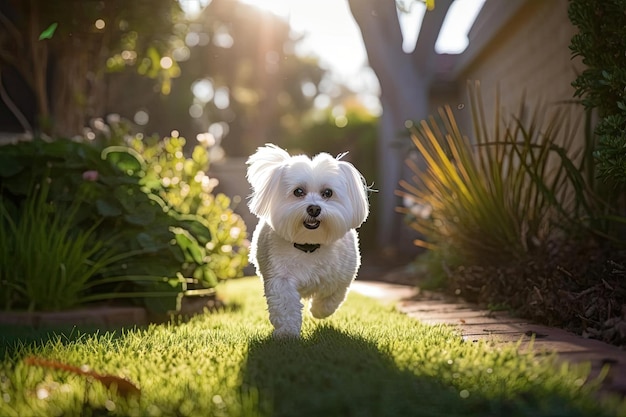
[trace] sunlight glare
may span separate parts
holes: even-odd
[[[464,0],[462,1],[454,1],[450,7],[442,25],[439,35],[435,45],[435,51],[440,54],[448,53],[449,54],[458,54],[463,52],[467,47],[469,42],[468,33],[471,29],[475,20],[486,0]]]
[[[202,11],[202,9],[206,7],[212,0],[179,0],[182,10],[186,13],[190,15],[196,15]]]
[[[419,32],[426,10],[426,5],[423,3],[410,0],[411,1],[403,3],[404,11],[398,10],[398,17],[403,38],[402,48],[404,52],[411,53],[415,47]]]
[[[229,107],[230,103],[229,89],[226,87],[220,87],[215,90],[213,101],[216,108],[223,110]]]
[[[167,69],[171,68],[173,64],[173,60],[169,57],[165,56],[160,59],[160,64],[161,68],[166,69]]]
[[[367,64],[367,60],[359,29],[353,19],[347,1],[331,0],[302,1],[297,0],[240,0],[243,2],[270,12],[287,20],[295,33],[305,37],[296,47],[296,54],[303,56],[318,56],[323,67],[336,71],[344,75],[353,75],[357,73]]]
[[[354,20],[350,11],[347,0],[320,0],[314,1],[288,0],[239,0],[242,2],[277,15],[288,21],[294,31],[304,37],[297,47],[297,54],[318,56],[324,67],[333,70],[346,79],[350,79],[367,65],[367,57],[359,29]],[[468,43],[467,34],[486,0],[463,0],[453,2],[445,19],[435,47],[437,53],[459,54],[466,49]],[[426,9],[425,4],[419,1],[409,0],[402,3],[409,13],[398,13],[403,35],[403,50],[408,53],[413,50]],[[183,9],[191,14],[206,6],[212,0],[179,0]],[[188,41],[193,44],[193,35]]]
[[[367,56],[359,28],[352,16],[347,0],[318,0],[314,1],[292,0],[238,0],[242,2],[278,16],[289,22],[294,34],[302,36],[302,40],[297,43],[294,51],[297,55],[317,57],[321,67],[329,71],[330,77],[336,82],[342,83],[352,90],[360,93],[364,103],[374,113],[380,113],[381,109],[378,99],[380,88],[375,74],[368,64]],[[460,0],[453,2],[445,19],[435,47],[437,53],[459,54],[465,49],[468,43],[467,34],[486,0]],[[413,51],[426,8],[423,2],[412,0],[405,0],[403,4],[409,13],[399,13],[399,17],[403,36],[403,50],[408,53]],[[192,14],[209,4],[212,0],[179,0],[186,13]],[[226,28],[221,28],[211,40],[226,48],[232,46],[232,39]],[[317,108],[322,108],[330,103],[333,92],[327,91],[319,91],[314,103]],[[202,42],[198,34],[191,34],[185,39],[188,47]],[[219,97],[218,104],[227,107],[228,93]],[[268,56],[267,65],[271,70],[273,66],[272,57]],[[309,87],[305,87],[307,93],[311,93]]]
[[[191,88],[194,95],[198,100],[204,103],[207,103],[213,99],[215,93],[212,81],[209,79],[200,79],[193,83]]]

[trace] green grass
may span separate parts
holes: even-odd
[[[514,346],[506,349],[462,341],[450,327],[424,325],[370,299],[354,294],[332,318],[322,322],[306,317],[301,340],[273,340],[259,280],[243,279],[226,283],[219,289],[229,306],[220,312],[196,317],[189,321],[114,332],[66,333],[49,336],[45,331],[13,333],[0,329],[0,412],[1,416],[63,415],[186,416],[480,416],[601,416],[626,415],[626,405],[615,400],[600,403],[594,396],[595,383],[586,383],[585,369],[552,365],[552,358],[517,354]],[[86,365],[96,372],[127,378],[141,388],[141,396],[124,397],[101,385],[98,381],[65,371],[45,369],[25,364],[24,358],[32,355],[78,366]]]

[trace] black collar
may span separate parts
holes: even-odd
[[[294,243],[294,247],[306,253],[311,253],[313,252],[320,247],[320,244],[304,244]]]

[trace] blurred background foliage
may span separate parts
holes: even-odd
[[[234,0],[213,0],[194,18],[185,14],[176,0],[120,2],[115,0],[9,1],[0,2],[0,20],[5,30],[0,31],[0,89],[3,124],[26,132],[31,140],[0,147],[1,232],[0,281],[11,289],[3,299],[3,309],[58,310],[88,303],[127,298],[158,312],[179,310],[182,296],[210,294],[220,280],[241,276],[247,263],[247,230],[242,218],[233,212],[230,198],[214,190],[220,181],[208,175],[211,164],[226,156],[248,156],[258,146],[270,140],[293,151],[342,153],[350,150],[350,160],[362,167],[370,183],[376,172],[372,153],[377,120],[348,98],[354,94],[343,86],[331,85],[316,60],[295,55],[297,41],[285,20]],[[75,279],[67,279],[68,268],[58,251],[66,240],[83,242],[68,249],[77,264]],[[40,232],[51,236],[36,240],[50,246],[28,245],[30,231],[15,238],[16,230],[32,230],[40,222]],[[316,99],[330,90],[334,92],[325,109],[314,106]],[[35,262],[20,269],[14,261],[19,251]],[[38,214],[27,208],[40,207]],[[50,267],[50,275],[39,273]]]
[[[184,137],[195,138],[198,133],[210,132],[229,156],[247,156],[266,141],[279,143],[292,134],[301,131],[300,119],[311,109],[324,73],[315,61],[296,56],[294,49],[297,39],[291,38],[289,25],[277,16],[259,11],[253,7],[233,0],[216,0],[209,3],[199,16],[190,21],[180,22],[176,27],[182,34],[174,44],[172,55],[178,58],[181,74],[173,81],[171,93],[166,96],[155,95],[152,86],[135,72],[128,70],[111,79],[114,93],[109,98],[116,112],[132,120],[138,110],[148,115],[143,130],[165,135],[176,128]],[[131,98],[124,94],[130,87],[135,92]]]
[[[288,23],[276,16],[235,0],[212,0],[195,18],[184,14],[176,0],[139,1],[127,3],[110,0],[91,1],[67,0],[52,2],[33,0],[0,2],[0,18],[9,30],[0,31],[0,77],[9,80],[5,96],[14,101],[12,123],[27,131],[70,137],[81,134],[89,120],[113,113],[131,121],[146,135],[168,136],[174,129],[190,140],[208,132],[229,156],[247,156],[258,146],[270,141],[281,145],[308,128],[300,122],[315,110],[314,101],[329,90],[333,91],[330,108],[354,94],[348,89],[330,82],[316,60],[295,55],[295,46],[300,39],[291,32]],[[55,30],[50,30],[50,24],[58,23]]]
[[[141,0],[130,2],[66,0],[52,2],[40,0],[24,1],[4,1],[0,6],[0,18],[6,30],[0,31],[0,66],[4,79],[16,73],[25,84],[34,96],[36,118],[26,121],[28,125],[23,127],[28,131],[35,129],[40,132],[70,136],[78,135],[89,119],[103,115],[106,110],[106,98],[108,94],[108,84],[104,79],[108,70],[130,66],[147,77],[155,80],[163,92],[167,92],[172,79],[180,73],[175,63],[161,60],[171,51],[171,38],[176,22],[183,16],[178,3],[170,0]],[[17,100],[26,103],[18,94]],[[9,97],[17,97],[9,91]]]

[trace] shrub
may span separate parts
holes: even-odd
[[[130,122],[113,115],[108,118],[108,124],[97,118],[93,123],[93,129],[87,132],[87,136],[92,137],[94,143],[114,145],[110,150],[121,149],[123,156],[126,151],[138,156],[141,162],[140,183],[146,190],[155,195],[168,206],[185,218],[191,216],[197,220],[201,219],[211,233],[211,239],[199,243],[205,248],[195,256],[205,261],[192,272],[194,277],[203,281],[212,288],[219,280],[240,276],[247,263],[248,246],[244,221],[231,208],[230,198],[223,194],[213,194],[219,180],[210,177],[206,174],[213,159],[220,159],[224,152],[209,136],[205,136],[199,143],[191,147],[187,145],[185,138],[174,136],[161,139],[157,136],[145,137],[141,134],[133,134]],[[179,239],[186,240],[179,234]]]
[[[248,247],[246,243],[246,227],[241,217],[234,213],[230,207],[231,200],[224,194],[213,194],[213,190],[218,183],[216,179],[210,177],[205,173],[208,169],[211,156],[208,148],[200,144],[193,147],[190,159],[184,156],[185,139],[180,137],[171,137],[160,140],[156,137],[144,139],[140,136],[131,139],[129,145],[144,157],[146,164],[145,175],[142,179],[143,184],[161,197],[169,205],[184,216],[192,214],[200,217],[211,232],[211,239],[202,243],[203,247],[201,257],[205,261],[198,264],[193,276],[211,286],[215,285],[218,280],[233,278],[241,275],[242,270],[247,264]]]
[[[163,312],[177,309],[182,295],[192,286],[194,293],[211,291],[217,282],[217,277],[229,277],[239,275],[244,265],[238,265],[224,274],[211,272],[211,255],[222,247],[210,244],[216,240],[211,232],[211,226],[207,220],[193,213],[181,213],[159,196],[157,184],[146,185],[150,177],[147,173],[148,165],[140,154],[131,148],[122,145],[103,147],[96,141],[89,143],[60,139],[52,142],[37,140],[0,147],[0,189],[5,212],[14,214],[16,225],[24,214],[24,207],[33,197],[31,184],[40,183],[46,178],[50,180],[47,201],[59,207],[74,207],[75,212],[68,221],[81,230],[93,230],[91,235],[108,249],[127,256],[94,272],[85,293],[81,294],[81,302],[127,297],[136,299],[154,311]],[[0,266],[1,270],[14,271],[9,259],[7,264]],[[29,300],[11,303],[17,307],[30,304]],[[47,263],[43,256],[32,261]],[[222,200],[215,212],[225,208]],[[78,203],[72,203],[79,195],[83,197]]]
[[[570,47],[573,56],[580,56],[587,68],[580,74],[572,84],[576,89],[575,96],[580,98],[587,109],[597,109],[600,120],[595,130],[598,140],[595,156],[598,164],[598,177],[614,185],[626,185],[626,53],[626,26],[624,20],[625,0],[570,0],[568,14],[572,23],[578,28],[579,32],[572,37]]]
[[[440,121],[432,117],[413,127],[411,134],[414,145],[425,160],[424,168],[409,159],[409,166],[415,174],[411,181],[402,181],[398,194],[413,204],[400,210],[410,215],[410,225],[424,237],[415,243],[441,253],[436,257],[451,267],[462,265],[499,265],[530,258],[535,253],[548,251],[549,244],[564,236],[573,237],[589,231],[591,217],[595,216],[595,200],[582,175],[582,161],[578,166],[574,162],[582,149],[575,150],[569,132],[558,112],[545,122],[542,118],[546,108],[538,107],[526,122],[524,113],[501,120],[499,112],[495,114],[495,129],[490,133],[486,123],[479,93],[475,92],[471,96],[475,145],[461,132],[449,107],[440,110]]]

